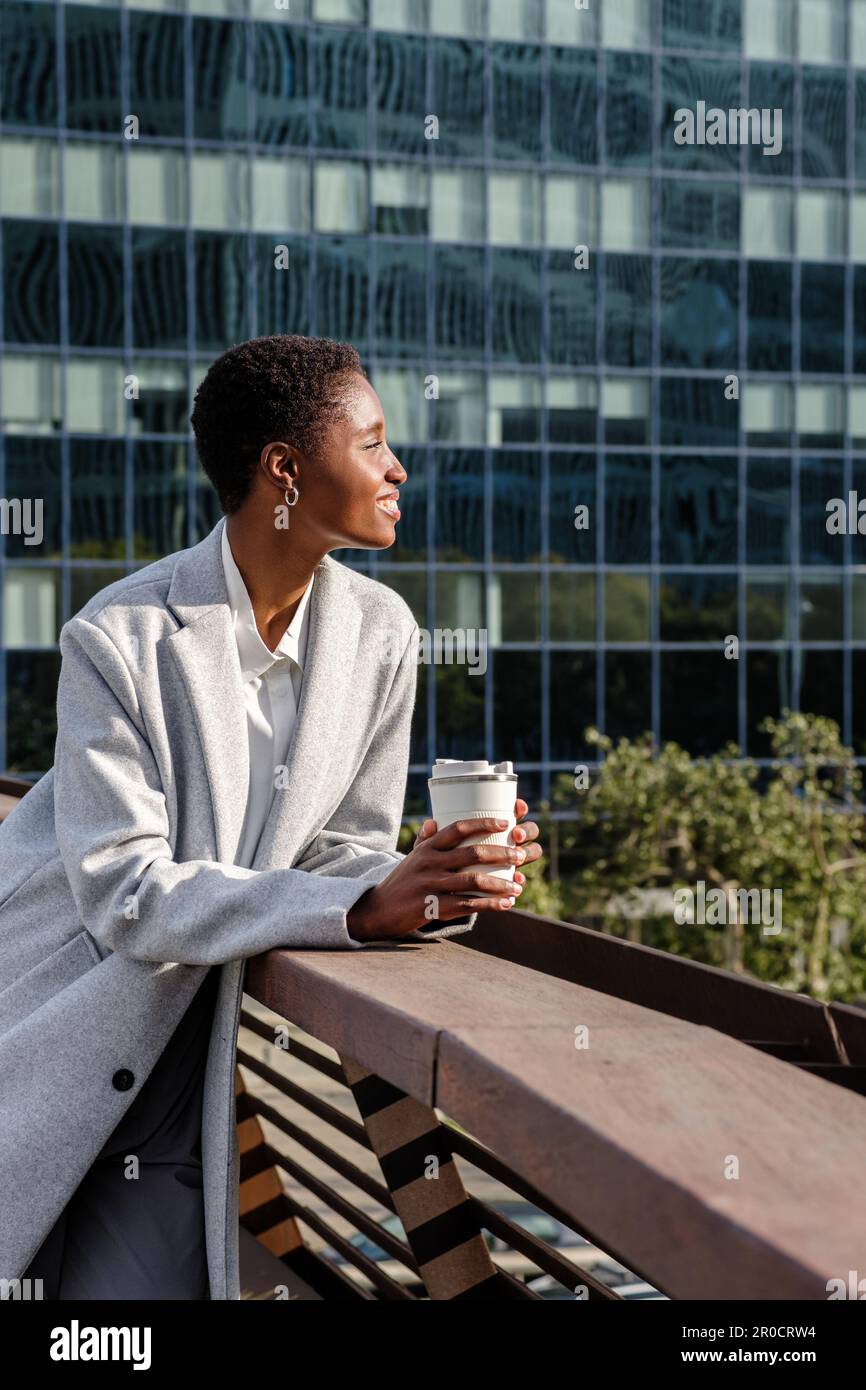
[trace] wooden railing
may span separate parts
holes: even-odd
[[[264,1008],[242,1013],[238,1118],[242,1143],[241,1224],[303,1283],[299,1297],[333,1296],[335,1273],[342,1297],[523,1298],[548,1295],[620,1298],[623,1281],[682,1299],[827,1299],[827,1281],[866,1268],[866,1209],[858,1196],[866,1147],[866,1016],[851,1007],[831,1006],[575,926],[514,911],[481,915],[473,933],[454,941],[370,945],[361,952],[275,951],[249,962],[245,991]],[[506,1190],[540,1221],[549,1213],[560,1239],[546,1242],[509,1220]],[[371,1202],[393,1218],[384,1232],[371,1213]],[[346,1112],[347,1087],[360,1118]],[[490,1252],[492,1236],[510,1249]],[[335,1094],[322,1098],[321,1076]]]
[[[866,1207],[859,1196],[866,1145],[866,1014],[854,1007],[817,1001],[592,930],[515,910],[506,915],[481,913],[474,931],[454,941],[379,943],[358,951],[274,951],[248,962],[236,1076],[244,1298],[425,1299],[575,1298],[826,1299],[828,1281],[866,1270]],[[0,778],[0,797],[16,788]]]

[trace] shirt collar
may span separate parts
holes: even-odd
[[[241,668],[242,678],[245,683],[263,674],[276,661],[289,656],[303,672],[309,625],[309,602],[314,580],[314,575],[303,594],[291,621],[274,652],[270,651],[258,632],[250,598],[233,556],[224,524],[221,543],[223,567]]]

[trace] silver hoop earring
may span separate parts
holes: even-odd
[[[294,493],[294,497],[292,501],[289,500],[289,490],[285,489],[284,493],[286,505],[289,506],[295,506],[299,497],[299,490],[293,482],[292,486],[292,490]]]

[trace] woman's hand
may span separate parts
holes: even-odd
[[[458,821],[439,831],[434,820],[425,821],[410,852],[386,878],[363,894],[346,914],[350,934],[357,940],[394,939],[408,934],[431,920],[445,922],[479,910],[507,911],[522,890],[526,877],[516,868],[514,883],[491,876],[487,870],[537,860],[543,852],[540,845],[529,843],[538,837],[538,826],[532,821],[513,829],[514,846],[497,844],[464,844],[467,837],[504,830],[508,822],[494,817]],[[519,798],[515,803],[515,819],[527,814],[527,803]],[[467,887],[490,896],[465,896]],[[435,911],[432,920],[428,908],[433,897]]]
[[[529,844],[528,842],[538,840],[539,828],[536,822],[527,821],[522,825],[516,825],[511,835],[516,845],[525,845],[527,850],[526,857],[524,862],[528,863],[542,856],[543,850],[540,844]],[[423,823],[414,842],[413,850],[425,839],[436,832],[437,822],[431,819]],[[528,803],[519,797],[515,802],[515,819],[519,821],[528,813]],[[515,870],[514,879],[522,887],[526,883],[525,875],[519,870]]]

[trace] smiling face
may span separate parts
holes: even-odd
[[[262,454],[261,465],[272,486],[289,487],[297,479],[298,501],[291,511],[291,526],[302,526],[308,539],[324,551],[341,547],[379,549],[393,545],[400,513],[396,501],[398,491],[408,475],[387,444],[384,413],[377,393],[364,377],[354,374],[334,388],[342,406],[340,418],[322,424],[310,455],[283,444],[268,445]]]

